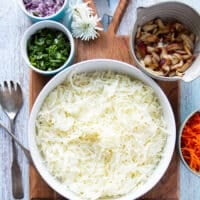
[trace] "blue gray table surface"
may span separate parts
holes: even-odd
[[[31,24],[28,18],[22,13],[17,4],[17,0],[0,0],[0,82],[7,80],[19,81],[23,89],[23,93],[24,101],[23,106],[16,120],[16,135],[23,144],[28,147],[27,140],[27,129],[29,113],[29,69],[23,61],[20,51],[20,42],[24,32]],[[11,189],[11,175],[10,171],[12,156],[11,143],[10,139],[1,128],[0,131],[0,200],[13,200]],[[191,111],[200,107],[200,77],[194,81],[189,83],[181,83],[180,104],[181,121],[183,121]],[[180,168],[180,200],[200,200],[200,178],[190,173],[181,163]],[[118,34],[128,35],[133,24],[136,8],[140,6],[148,6],[154,3],[163,2],[163,0],[130,0],[130,2],[119,29]],[[26,159],[20,150],[18,150],[19,153],[18,157],[23,175],[23,182],[25,194],[24,200],[29,200],[29,179],[28,164]],[[199,12],[200,12],[200,1],[196,0],[183,0],[180,2],[184,2],[191,6]],[[95,0],[107,3],[112,14],[119,0]],[[7,127],[8,125],[8,119],[0,108],[0,118]],[[105,20],[104,23],[108,23]]]

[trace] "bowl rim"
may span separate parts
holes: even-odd
[[[178,149],[179,155],[181,159],[182,162],[187,169],[195,175],[199,177],[200,177],[200,171],[199,173],[196,171],[190,168],[190,167],[185,160],[181,150],[181,139],[183,131],[184,128],[189,119],[197,113],[200,112],[200,108],[198,108],[194,110],[188,115],[187,116],[181,125],[179,130],[178,145]]]
[[[51,20],[43,20],[45,21],[40,21],[35,23],[28,28],[24,33],[22,37],[20,45],[21,47],[21,53],[24,60],[29,67],[36,72],[45,75],[52,75],[57,73],[64,69],[67,65],[68,66],[73,59],[75,52],[75,42],[73,37],[69,29],[59,22],[58,22]],[[39,30],[46,28],[48,28],[48,25],[56,26],[54,27],[50,27],[50,29],[53,29],[58,30],[64,33],[68,39],[70,44],[70,52],[68,57],[66,61],[59,67],[53,70],[49,71],[42,70],[38,68],[33,66],[30,61],[28,56],[27,49],[27,43],[31,36],[33,35]],[[56,27],[60,27],[63,30],[60,30]],[[32,30],[35,29],[34,31]]]
[[[133,42],[135,39],[136,31],[134,34],[134,30],[138,30],[137,29],[137,13],[136,16],[136,20],[135,20],[131,30],[130,33],[129,43],[131,52],[133,57],[136,64],[139,68],[142,71],[149,76],[157,80],[172,82],[177,81],[182,81],[189,82],[199,77],[195,77],[194,79],[188,81],[186,80],[182,77],[177,76],[171,77],[162,76],[151,73],[146,67],[141,64],[136,55],[135,52],[133,43],[136,44]],[[172,0],[173,1],[160,2],[152,4],[146,7],[138,7],[137,10],[141,9],[145,9],[152,8],[158,6],[160,6],[168,4],[174,4],[183,6],[192,10],[195,14],[199,16],[200,19],[200,15],[194,8],[187,4],[186,3]]]
[[[47,182],[47,184],[64,197],[75,200],[82,200],[75,195],[75,194],[68,189],[64,191],[64,189],[61,183],[55,183],[57,182],[49,172],[47,172],[47,168],[45,167],[42,159],[36,144],[35,137],[35,132],[34,125],[37,114],[41,107],[44,100],[49,93],[51,91],[62,82],[71,71],[77,68],[81,69],[83,71],[85,66],[80,65],[86,65],[89,63],[95,64],[97,62],[104,63],[108,63],[122,65],[119,70],[125,73],[129,70],[133,70],[130,72],[130,76],[135,77],[146,84],[150,85],[153,89],[155,93],[158,97],[160,101],[163,100],[163,105],[167,107],[166,111],[169,116],[171,124],[170,128],[168,127],[171,131],[167,138],[167,141],[165,147],[166,152],[164,151],[163,157],[159,163],[151,176],[151,179],[141,187],[136,192],[132,191],[124,196],[114,199],[119,200],[131,200],[139,197],[143,195],[151,189],[158,183],[165,173],[168,168],[170,163],[173,156],[175,146],[176,134],[176,128],[174,115],[170,104],[166,96],[163,91],[157,83],[152,79],[135,67],[127,63],[120,61],[109,59],[91,59],[93,60],[88,60],[77,63],[67,68],[52,78],[44,87],[39,94],[32,108],[29,119],[28,130],[28,141],[31,155],[36,168],[40,174],[43,179]],[[93,67],[91,71],[95,71]],[[113,70],[117,72],[118,66],[116,71],[116,69]],[[95,69],[100,70],[102,69]]]
[[[27,16],[31,18],[39,21],[40,20],[49,20],[55,17],[64,11],[64,10],[67,6],[68,2],[68,0],[64,0],[64,2],[62,6],[56,11],[57,12],[53,14],[48,16],[42,17],[35,16],[28,11],[25,7],[24,2],[23,4],[23,0],[17,0],[18,4],[21,9]]]

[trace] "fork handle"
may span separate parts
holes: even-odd
[[[13,159],[11,168],[12,184],[12,189],[13,197],[17,199],[21,199],[25,196],[24,195],[22,180],[22,175],[20,167],[18,162],[17,155],[17,150],[13,139],[12,138],[12,143]],[[14,134],[14,120],[10,120],[11,133],[12,131]]]
[[[29,162],[29,164],[34,165],[31,157],[30,151],[18,140],[14,134],[15,133],[13,133],[9,130],[0,122],[0,127],[3,128],[6,132],[7,133],[8,133],[11,138],[12,136],[12,138],[15,142],[15,144],[18,144],[21,149],[24,153],[27,158],[27,159]]]

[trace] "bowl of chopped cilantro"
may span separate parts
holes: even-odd
[[[51,20],[43,21],[34,24],[25,32],[21,42],[21,49],[22,55],[27,65],[33,70],[41,74],[48,75],[53,75],[59,72],[71,64],[72,64],[74,56],[75,49],[74,44],[74,40],[69,30],[62,24]]]
[[[35,22],[43,20],[57,20],[55,21],[62,19],[65,15],[66,10],[68,7],[68,0],[26,0],[17,0],[18,4],[21,9],[31,20]]]

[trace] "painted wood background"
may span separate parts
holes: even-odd
[[[22,141],[25,146],[28,146],[27,141],[27,130],[29,107],[29,68],[25,64],[22,59],[20,51],[20,41],[24,32],[31,24],[27,17],[22,13],[18,7],[17,2],[19,0],[0,0],[0,82],[7,80],[12,80],[19,81],[23,89],[24,103],[16,121],[16,134],[20,141]],[[12,154],[11,147],[11,140],[0,128],[0,200],[11,200],[13,199],[11,191],[11,176],[10,171]],[[182,83],[181,86],[181,121],[183,121],[188,114],[193,110],[200,107],[200,94],[199,90],[200,86],[200,78],[188,84]],[[180,200],[200,200],[200,178],[199,178],[192,174],[181,164],[180,189]],[[135,18],[135,11],[138,6],[148,6],[154,3],[163,2],[163,0],[130,0],[130,4],[124,17],[119,29],[118,34],[129,34],[131,28]],[[19,152],[19,160],[23,175],[23,182],[25,193],[24,200],[29,200],[29,181],[28,164],[20,149]],[[191,6],[199,12],[200,12],[200,1],[196,0],[181,0],[179,1],[184,2]],[[95,0],[98,1],[106,1],[110,7],[111,10],[114,10],[116,5],[120,0]],[[7,127],[8,125],[8,120],[0,108],[0,118]],[[104,19],[104,24],[107,24],[107,18]]]

